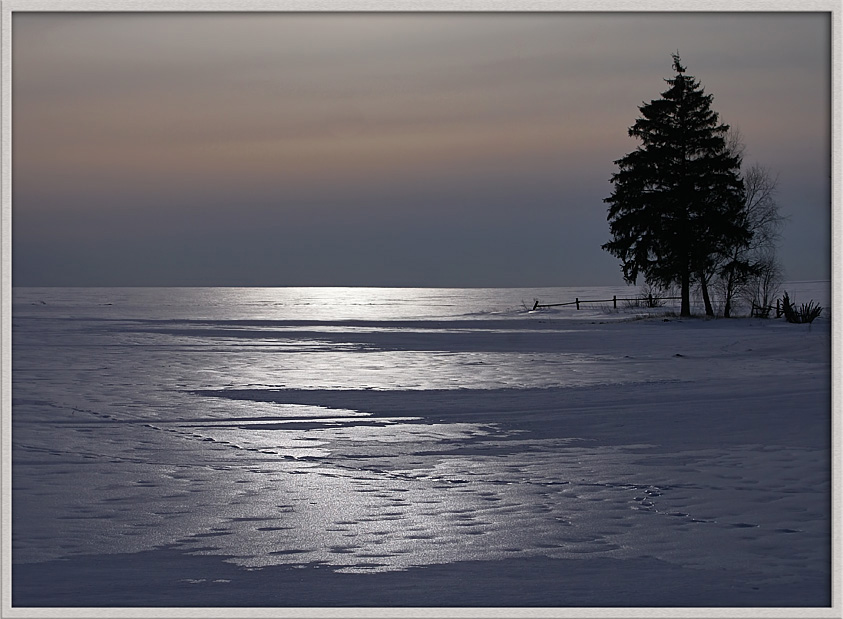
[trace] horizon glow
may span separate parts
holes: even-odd
[[[788,217],[779,254],[789,280],[830,278],[830,20],[825,13],[646,14],[642,13],[390,14],[150,14],[19,13],[13,17],[13,284],[18,285],[280,285],[447,286],[611,285],[623,282],[616,260],[599,247],[609,236],[604,203],[615,161],[638,144],[626,135],[641,103],[658,97],[672,73],[670,54],[678,49],[688,69],[714,97],[713,108],[744,135],[747,163],[762,163],[779,175],[779,204]]]

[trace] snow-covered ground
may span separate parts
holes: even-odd
[[[610,289],[520,291],[292,290],[190,291],[16,289],[13,322],[12,495],[12,607],[34,607],[828,607],[831,603],[831,343],[829,309],[810,326],[763,319],[678,319],[664,308],[652,310],[606,304],[527,311],[516,300],[554,302],[624,293]],[[829,307],[828,281],[786,286],[798,302],[812,298]]]

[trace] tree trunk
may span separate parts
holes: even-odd
[[[713,309],[711,303],[708,291],[706,278],[705,278],[703,273],[699,273],[700,284],[704,303],[706,316],[713,317],[714,315]]]
[[[735,249],[734,253],[731,256],[731,262],[728,266],[728,274],[725,287],[724,312],[724,318],[730,318],[732,305],[732,300],[735,294],[738,285],[737,281],[736,270],[740,253],[740,249]]]
[[[682,273],[681,284],[681,300],[680,317],[690,317],[690,274],[687,269]]]
[[[724,295],[725,296],[724,303],[724,318],[730,318],[732,302],[732,297],[734,293],[733,286],[734,288],[734,273],[730,270],[726,283]]]

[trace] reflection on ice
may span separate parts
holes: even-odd
[[[454,311],[454,293],[421,293],[428,317],[412,313],[399,297],[409,292],[298,291],[241,293],[235,304],[228,290],[198,306],[204,316],[190,315],[189,304],[207,293],[188,291],[167,310],[121,291],[124,315],[104,317],[105,307],[63,291],[16,316],[13,356],[13,561],[18,565],[88,555],[169,549],[224,558],[237,566],[318,565],[340,573],[395,573],[417,566],[476,561],[603,558],[662,561],[679,569],[708,570],[745,586],[797,587],[805,580],[820,582],[827,571],[828,511],[828,323],[816,322],[811,331],[772,321],[600,321],[595,313],[583,317],[481,312],[480,305]]]

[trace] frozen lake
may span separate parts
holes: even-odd
[[[13,301],[12,516],[13,606],[116,607],[538,606],[555,607],[829,606],[830,602],[831,386],[829,309],[810,326],[762,319],[677,319],[666,307],[648,310],[622,302],[528,311],[537,297],[544,303],[634,296],[633,288],[526,289],[207,288],[203,289],[15,289]],[[797,300],[830,304],[829,282],[798,282],[783,287]]]

